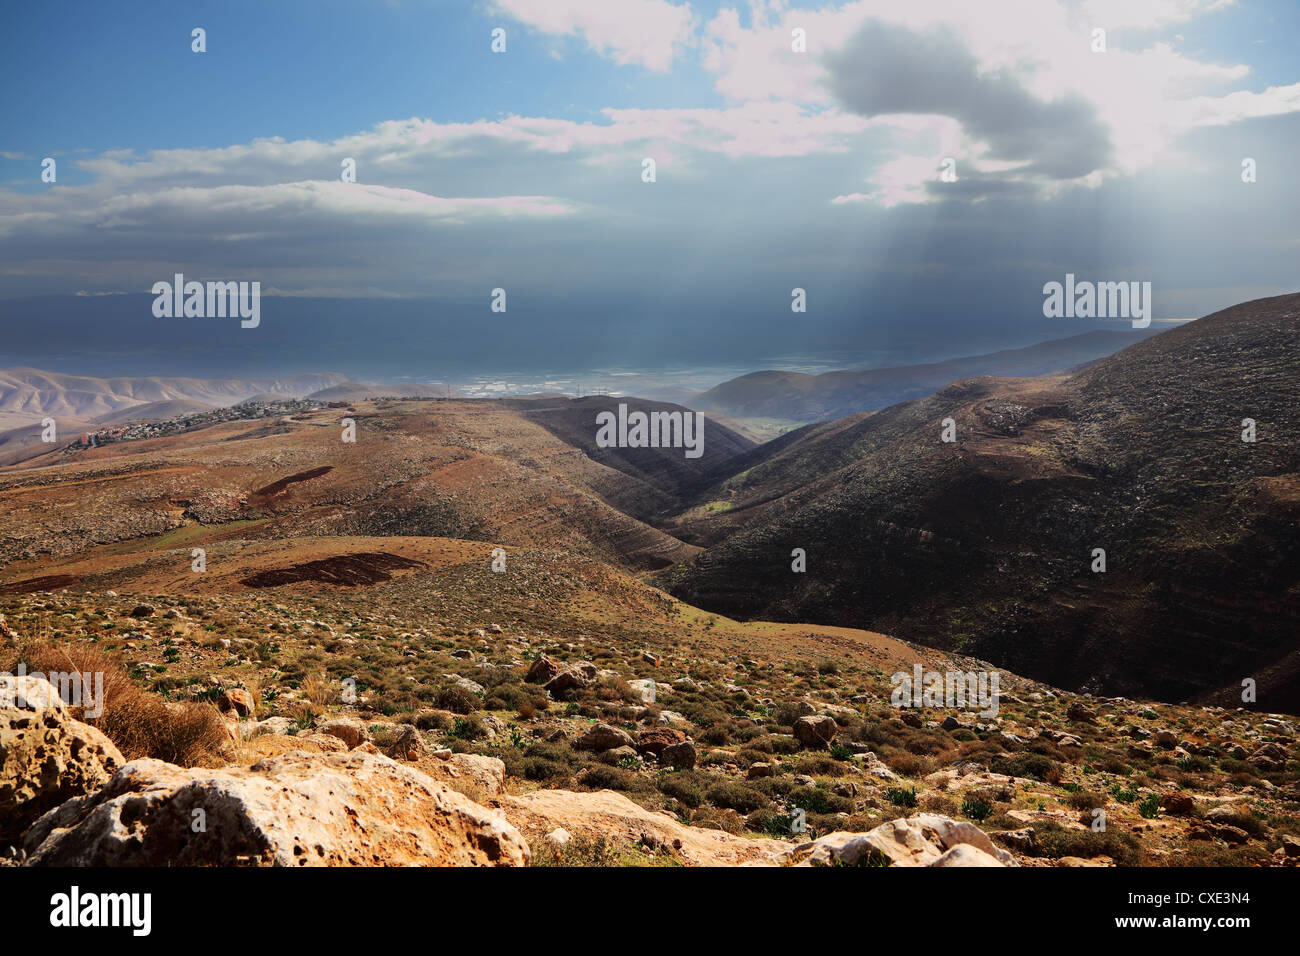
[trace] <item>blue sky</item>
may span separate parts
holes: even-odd
[[[84,360],[69,341],[101,354],[169,342],[173,362],[232,351],[231,365],[287,362],[282,342],[312,334],[317,348],[294,359],[341,369],[362,352],[341,331],[357,313],[384,314],[388,340],[365,348],[367,367],[408,375],[401,357],[433,334],[464,362],[484,363],[494,342],[545,361],[754,363],[773,356],[843,352],[862,362],[928,360],[1124,325],[1044,319],[1041,286],[1072,271],[1087,279],[1152,281],[1158,318],[1187,317],[1300,286],[1293,144],[1300,139],[1300,3],[1215,0],[957,0],[702,3],[683,0],[476,0],[472,2],[223,2],[217,3],[45,4],[12,7],[0,43],[0,262],[0,323],[12,326],[0,363]],[[104,320],[140,310],[104,298],[134,299],[177,271],[195,279],[257,279],[268,299],[262,331]],[[511,295],[505,317],[486,311],[494,287]],[[809,313],[789,312],[791,288],[808,289]],[[357,183],[338,182],[341,158],[357,159]],[[40,181],[41,158],[57,159],[57,183]],[[206,29],[207,53],[190,51],[190,30]],[[1257,160],[1258,182],[1241,182],[1242,158]],[[507,52],[490,51],[493,28],[507,30]],[[657,160],[657,182],[641,182],[643,158]],[[1088,49],[1095,27],[1107,30],[1105,53]],[[945,157],[956,161],[956,183],[938,178]],[[791,50],[792,29],[806,31],[807,52]],[[39,309],[46,333],[32,332],[32,309]]]

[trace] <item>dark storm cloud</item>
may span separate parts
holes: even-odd
[[[863,26],[841,50],[825,58],[832,92],[846,108],[868,117],[900,113],[939,114],[958,120],[969,134],[990,144],[994,159],[1027,162],[1027,168],[1015,172],[1061,180],[1075,179],[1107,166],[1113,153],[1108,133],[1090,104],[1078,95],[1047,102],[1034,97],[1015,80],[999,73],[980,73],[977,61],[955,34],[944,28],[916,31],[872,21]]]

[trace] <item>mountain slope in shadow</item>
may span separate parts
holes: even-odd
[[[661,583],[684,600],[732,616],[854,625],[972,654],[1059,686],[1181,700],[1219,688],[1240,698],[1240,680],[1260,676],[1260,707],[1300,710],[1300,669],[1293,661],[1300,615],[1300,427],[1300,294],[1247,302],[1129,347],[1070,376],[957,381],[928,398],[799,430],[734,462],[743,469],[705,492],[719,506],[682,513],[673,534],[711,547],[660,576]],[[794,548],[807,550],[807,572],[790,570]],[[1243,419],[1256,422],[1257,442],[1242,442]],[[955,423],[957,442],[940,441],[946,418]],[[1105,550],[1106,571],[1093,572],[1095,548]]]

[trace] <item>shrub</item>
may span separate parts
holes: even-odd
[[[897,806],[904,808],[915,808],[918,804],[915,788],[892,787],[887,790],[886,794],[890,802]]]
[[[705,790],[696,774],[688,771],[664,775],[659,778],[656,785],[660,792],[669,797],[675,798],[688,807],[697,808],[703,804],[705,799]]]
[[[984,800],[977,798],[968,798],[961,804],[961,810],[962,814],[977,822],[981,822],[987,818],[992,814],[992,806]]]
[[[468,716],[456,718],[451,729],[447,732],[449,736],[461,740],[470,741],[487,737],[487,729],[477,717]]]
[[[793,805],[803,809],[811,814],[826,814],[844,812],[851,812],[853,803],[850,799],[833,794],[824,788],[812,787],[800,787],[791,791],[788,798]]]
[[[1072,793],[1067,802],[1071,807],[1081,810],[1093,810],[1104,806],[1106,802],[1104,795],[1083,790]]]
[[[460,686],[454,685],[440,691],[436,699],[436,705],[441,708],[457,714],[468,715],[479,709],[479,699],[475,694]]]
[[[589,766],[578,781],[583,787],[594,789],[608,789],[620,791],[647,789],[650,784],[637,775],[616,767],[600,764]]]
[[[1068,830],[1053,822],[1042,822],[1033,825],[1037,849],[1033,852],[1040,856],[1055,858],[1073,856],[1087,859],[1102,855],[1110,856],[1119,866],[1140,866],[1142,859],[1140,846],[1133,834],[1120,834],[1113,831],[1097,832],[1090,830]]]
[[[423,730],[432,730],[445,731],[450,729],[453,725],[453,719],[438,711],[427,711],[417,715],[414,721],[416,728]]]
[[[990,768],[993,772],[1006,775],[1029,778],[1055,783],[1061,779],[1062,770],[1054,761],[1044,755],[1033,753],[1020,753],[996,760]]]
[[[1158,818],[1161,808],[1159,795],[1152,794],[1138,803],[1138,811],[1143,818],[1150,819]]]
[[[741,813],[747,813],[766,807],[769,801],[763,793],[745,785],[733,782],[719,783],[708,789],[706,796],[709,802],[717,806],[733,809]]]

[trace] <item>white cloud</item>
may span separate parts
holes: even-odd
[[[944,154],[1004,160],[1010,181],[1033,182],[1046,195],[1069,183],[1092,185],[1151,166],[1184,133],[1200,125],[1230,123],[1256,116],[1300,111],[1290,86],[1257,93],[1241,88],[1251,74],[1245,64],[1217,62],[1179,52],[1173,40],[1151,38],[1151,32],[1231,7],[1232,0],[1006,0],[994,5],[955,0],[857,0],[812,10],[753,0],[746,25],[737,9],[724,8],[703,27],[703,65],[714,74],[717,91],[736,101],[773,100],[799,103],[809,110],[856,104],[844,101],[845,73],[860,74],[858,89],[871,93],[857,111],[878,119],[899,112],[917,112],[918,100],[929,102],[936,118],[960,119],[959,144],[947,144]],[[912,152],[900,151],[867,177],[877,188],[871,195],[925,197],[922,179],[909,180],[909,168],[919,177],[926,166]],[[942,57],[912,57],[892,74],[885,65],[940,34],[952,39]],[[1076,139],[1048,163],[1016,163],[1070,136]],[[1098,25],[1108,30],[1108,52],[1091,52],[1091,30]],[[807,33],[807,54],[791,51],[791,31],[798,26]],[[952,68],[953,60],[969,58],[973,69],[959,80]],[[1091,168],[1079,172],[1067,158],[1079,154]],[[975,169],[989,173],[995,168],[986,162]]]
[[[565,36],[581,35],[592,50],[621,64],[637,64],[653,71],[666,72],[671,68],[680,48],[691,43],[695,27],[694,18],[689,4],[676,4],[663,0],[494,0],[493,9],[544,33]]]

